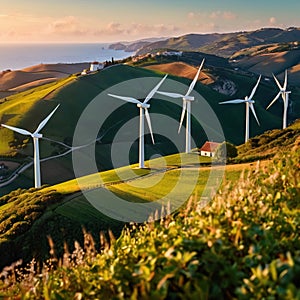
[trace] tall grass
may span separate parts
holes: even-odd
[[[2,270],[0,284],[2,297],[13,297],[27,299],[215,299],[299,299],[300,293],[300,221],[300,152],[277,158],[273,164],[261,167],[258,162],[256,169],[241,176],[238,182],[233,184],[229,183],[219,191],[211,203],[205,207],[199,207],[196,197],[190,199],[189,203],[178,212],[156,222],[147,222],[141,225],[132,224],[126,227],[117,241],[111,233],[108,237],[100,233],[101,248],[97,250],[90,235],[86,232],[83,246],[75,242],[75,249],[71,254],[66,247],[63,259],[58,259],[55,254],[54,246],[50,240],[52,258],[39,268],[34,262],[24,270],[18,270],[22,273],[18,280],[17,266],[13,265]]]

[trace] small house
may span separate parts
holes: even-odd
[[[201,156],[214,157],[217,148],[220,144],[221,143],[213,142],[206,141],[202,147],[200,149],[200,154]]]
[[[104,64],[102,63],[100,63],[96,61],[94,63],[93,61],[90,65],[90,71],[92,72],[100,70],[104,68]]]

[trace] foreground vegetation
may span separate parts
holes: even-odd
[[[241,177],[237,184],[229,184],[220,191],[208,206],[200,208],[195,198],[191,199],[187,205],[175,214],[167,217],[159,222],[148,222],[142,225],[132,224],[123,230],[121,236],[116,240],[111,233],[109,238],[101,233],[100,240],[101,247],[98,249],[89,234],[85,233],[85,240],[81,247],[76,241],[74,250],[71,254],[66,247],[63,259],[58,260],[51,240],[51,258],[41,267],[32,262],[26,270],[16,272],[17,264],[5,268],[1,275],[1,296],[28,299],[224,299],[300,299],[300,236],[300,175],[299,171],[300,155],[296,150],[294,154],[276,158],[273,164],[263,168],[258,166],[253,172]]]

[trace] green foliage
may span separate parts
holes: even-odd
[[[228,161],[232,158],[236,157],[238,153],[236,146],[228,142],[224,142],[220,144],[216,150],[215,155],[215,159],[221,162]]]
[[[175,214],[156,222],[148,222],[142,225],[130,224],[116,241],[111,234],[108,242],[102,233],[100,239],[101,248],[97,250],[91,236],[85,233],[85,241],[82,247],[75,243],[75,250],[71,254],[66,248],[63,260],[57,261],[52,243],[52,258],[39,273],[31,266],[31,271],[24,273],[19,284],[14,277],[14,266],[5,268],[1,275],[0,289],[3,297],[12,296],[29,299],[43,298],[48,299],[175,299],[299,299],[300,291],[299,277],[300,273],[300,192],[299,153],[279,158],[263,169],[258,166],[253,172],[241,177],[237,183],[230,183],[219,192],[208,206],[200,208],[196,200],[192,198],[187,205]]]
[[[292,125],[287,128],[283,130],[279,129],[269,130],[258,136],[249,139],[248,142],[238,147],[238,157],[233,161],[237,163],[252,161],[255,161],[259,159],[267,159],[272,157],[279,153],[281,156],[281,153],[289,151],[299,149],[300,122],[297,119]]]

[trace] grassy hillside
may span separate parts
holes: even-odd
[[[31,88],[44,84],[56,81],[62,78],[65,78],[75,73],[81,72],[84,69],[89,68],[89,63],[83,63],[65,64],[59,63],[61,64],[41,64],[14,71],[8,70],[0,72],[0,99],[5,92],[10,93],[14,93],[24,91]]]
[[[300,120],[298,120],[287,128],[283,130],[279,129],[270,130],[258,136],[252,138],[246,143],[238,147],[239,156],[235,159],[236,162],[247,161],[255,161],[258,159],[263,159],[273,157],[276,155],[279,156],[285,152],[291,152],[300,150]]]
[[[100,93],[126,80],[137,78],[156,77],[162,78],[163,74],[141,68],[122,65],[117,65],[87,76],[71,77],[56,84],[40,87],[9,98],[0,107],[1,122],[31,130],[35,129],[38,124],[56,104],[60,102],[60,107],[43,131],[45,137],[71,145],[75,127],[82,112],[91,101]],[[241,144],[244,139],[245,105],[219,105],[219,102],[239,97],[249,94],[257,79],[253,75],[241,74],[231,69],[210,67],[208,71],[214,78],[232,81],[236,87],[236,93],[229,97],[214,91],[212,87],[197,83],[195,89],[209,104],[218,118],[224,131],[225,138],[235,144]],[[120,128],[130,120],[138,115],[138,111],[133,105],[124,103],[108,117],[99,132],[99,136],[103,134],[101,141],[96,144],[96,157],[99,170],[107,170],[113,167],[110,157],[111,143]],[[257,116],[261,121],[261,126],[256,125],[252,116],[250,122],[250,133],[252,137],[272,128],[281,128],[281,108],[278,103],[268,111],[264,109],[272,99],[274,91],[273,82],[262,82],[255,95]],[[42,171],[45,176],[43,182],[53,184],[74,178],[70,153],[67,156],[41,163]],[[1,143],[0,151],[1,155],[18,153],[20,161],[27,156],[32,156],[32,141],[3,128],[0,129]],[[150,136],[146,136],[146,160],[155,154],[166,155],[184,150],[184,131],[179,137],[182,143],[179,150],[175,148],[167,133],[163,136],[155,135],[156,144],[152,145]],[[166,97],[155,98],[151,102],[150,113],[157,113],[165,115],[178,122],[181,112],[181,100],[171,100]],[[206,114],[203,110],[200,99],[196,98],[192,108],[193,117],[192,134],[197,146],[201,146],[207,139],[200,123],[209,124]],[[41,139],[41,157],[43,158],[65,152],[66,148],[53,142]],[[126,93],[138,97],[144,97],[152,87],[134,86]],[[101,98],[104,107],[111,107],[122,103],[117,100],[107,96]],[[130,156],[130,163],[137,163],[138,145],[136,140],[131,147]],[[182,87],[167,82],[160,89],[183,93]],[[174,128],[159,118],[153,119],[155,129]],[[169,78],[189,86],[191,80],[170,75]],[[125,138],[131,134],[125,132],[120,143],[120,147],[125,143],[133,143],[131,139]],[[22,178],[18,178],[14,184],[20,187],[29,187],[23,184]],[[299,103],[295,101],[293,106],[294,117],[299,110]],[[31,179],[34,171],[30,168],[23,174]],[[96,113],[90,127],[97,126],[99,121]],[[60,178],[56,176],[58,168],[60,172]],[[111,89],[115,94],[119,91]],[[5,191],[9,191],[9,186]]]
[[[92,232],[95,239],[98,240],[98,231],[111,229],[117,236],[125,223],[110,218],[94,207],[82,194],[76,180],[74,180],[49,187],[45,187],[40,190],[33,189],[25,190],[18,189],[0,198],[0,210],[1,214],[0,223],[0,253],[7,253],[1,257],[1,267],[22,257],[26,262],[33,256],[39,259],[48,255],[47,235],[52,236],[57,246],[58,253],[62,252],[64,240],[72,248],[74,240],[82,239],[82,227]],[[136,165],[129,166],[103,172],[99,174],[90,175],[80,179],[80,187],[86,191],[96,191],[100,203],[109,196],[108,189],[116,195],[111,197],[113,202],[116,196],[131,202],[152,201],[162,197],[166,197],[179,181],[181,182],[180,189],[169,199],[173,207],[182,203],[181,195],[186,195],[185,190],[200,197],[210,175],[215,177],[209,183],[222,180],[223,169],[211,170],[202,166],[199,173],[199,165],[209,161],[209,158],[202,158],[197,155],[185,154],[180,155],[176,154],[163,158],[159,158],[145,164],[150,164],[151,168],[143,170],[135,169]],[[227,169],[225,175],[226,180],[236,180],[243,169],[249,169],[251,165],[238,165]]]
[[[300,75],[299,71],[300,57],[300,47],[298,43],[269,44],[261,46],[257,46],[249,48],[244,49],[235,53],[230,58],[233,66],[259,74],[265,75],[270,78],[272,73],[276,74],[279,78],[279,79],[283,81],[284,75],[285,70],[288,69],[289,77],[289,84],[292,85],[298,86]],[[273,78],[270,79],[273,81]]]
[[[63,86],[73,81],[76,77],[72,76],[68,77],[68,78],[32,89],[6,98],[1,104],[0,111],[0,122],[26,129],[33,132],[37,127],[38,125],[45,117],[57,104],[56,100],[50,101],[45,101],[45,98],[51,93]],[[0,155],[11,154],[16,153],[17,148],[22,148],[22,144],[25,145],[28,141],[28,137],[16,135],[11,131],[0,127]]]
[[[36,269],[34,261],[21,278],[21,282],[16,281],[15,272],[19,264],[6,267],[1,277],[0,288],[2,297],[26,297],[30,299],[55,297],[64,299],[85,298],[148,299],[262,299],[271,297],[277,299],[298,299],[300,291],[299,279],[300,273],[299,233],[300,207],[300,181],[298,169],[299,155],[295,153],[286,157],[282,156],[274,163],[263,169],[257,168],[248,176],[241,177],[239,181],[227,185],[219,192],[208,206],[200,208],[196,199],[192,199],[174,215],[166,217],[159,222],[148,222],[141,225],[133,224],[125,228],[119,238],[101,236],[99,246],[90,235],[85,234],[85,241],[81,246],[77,243],[73,252],[65,248],[64,259],[58,262],[56,251],[56,242],[51,242],[51,258],[42,269]]]

